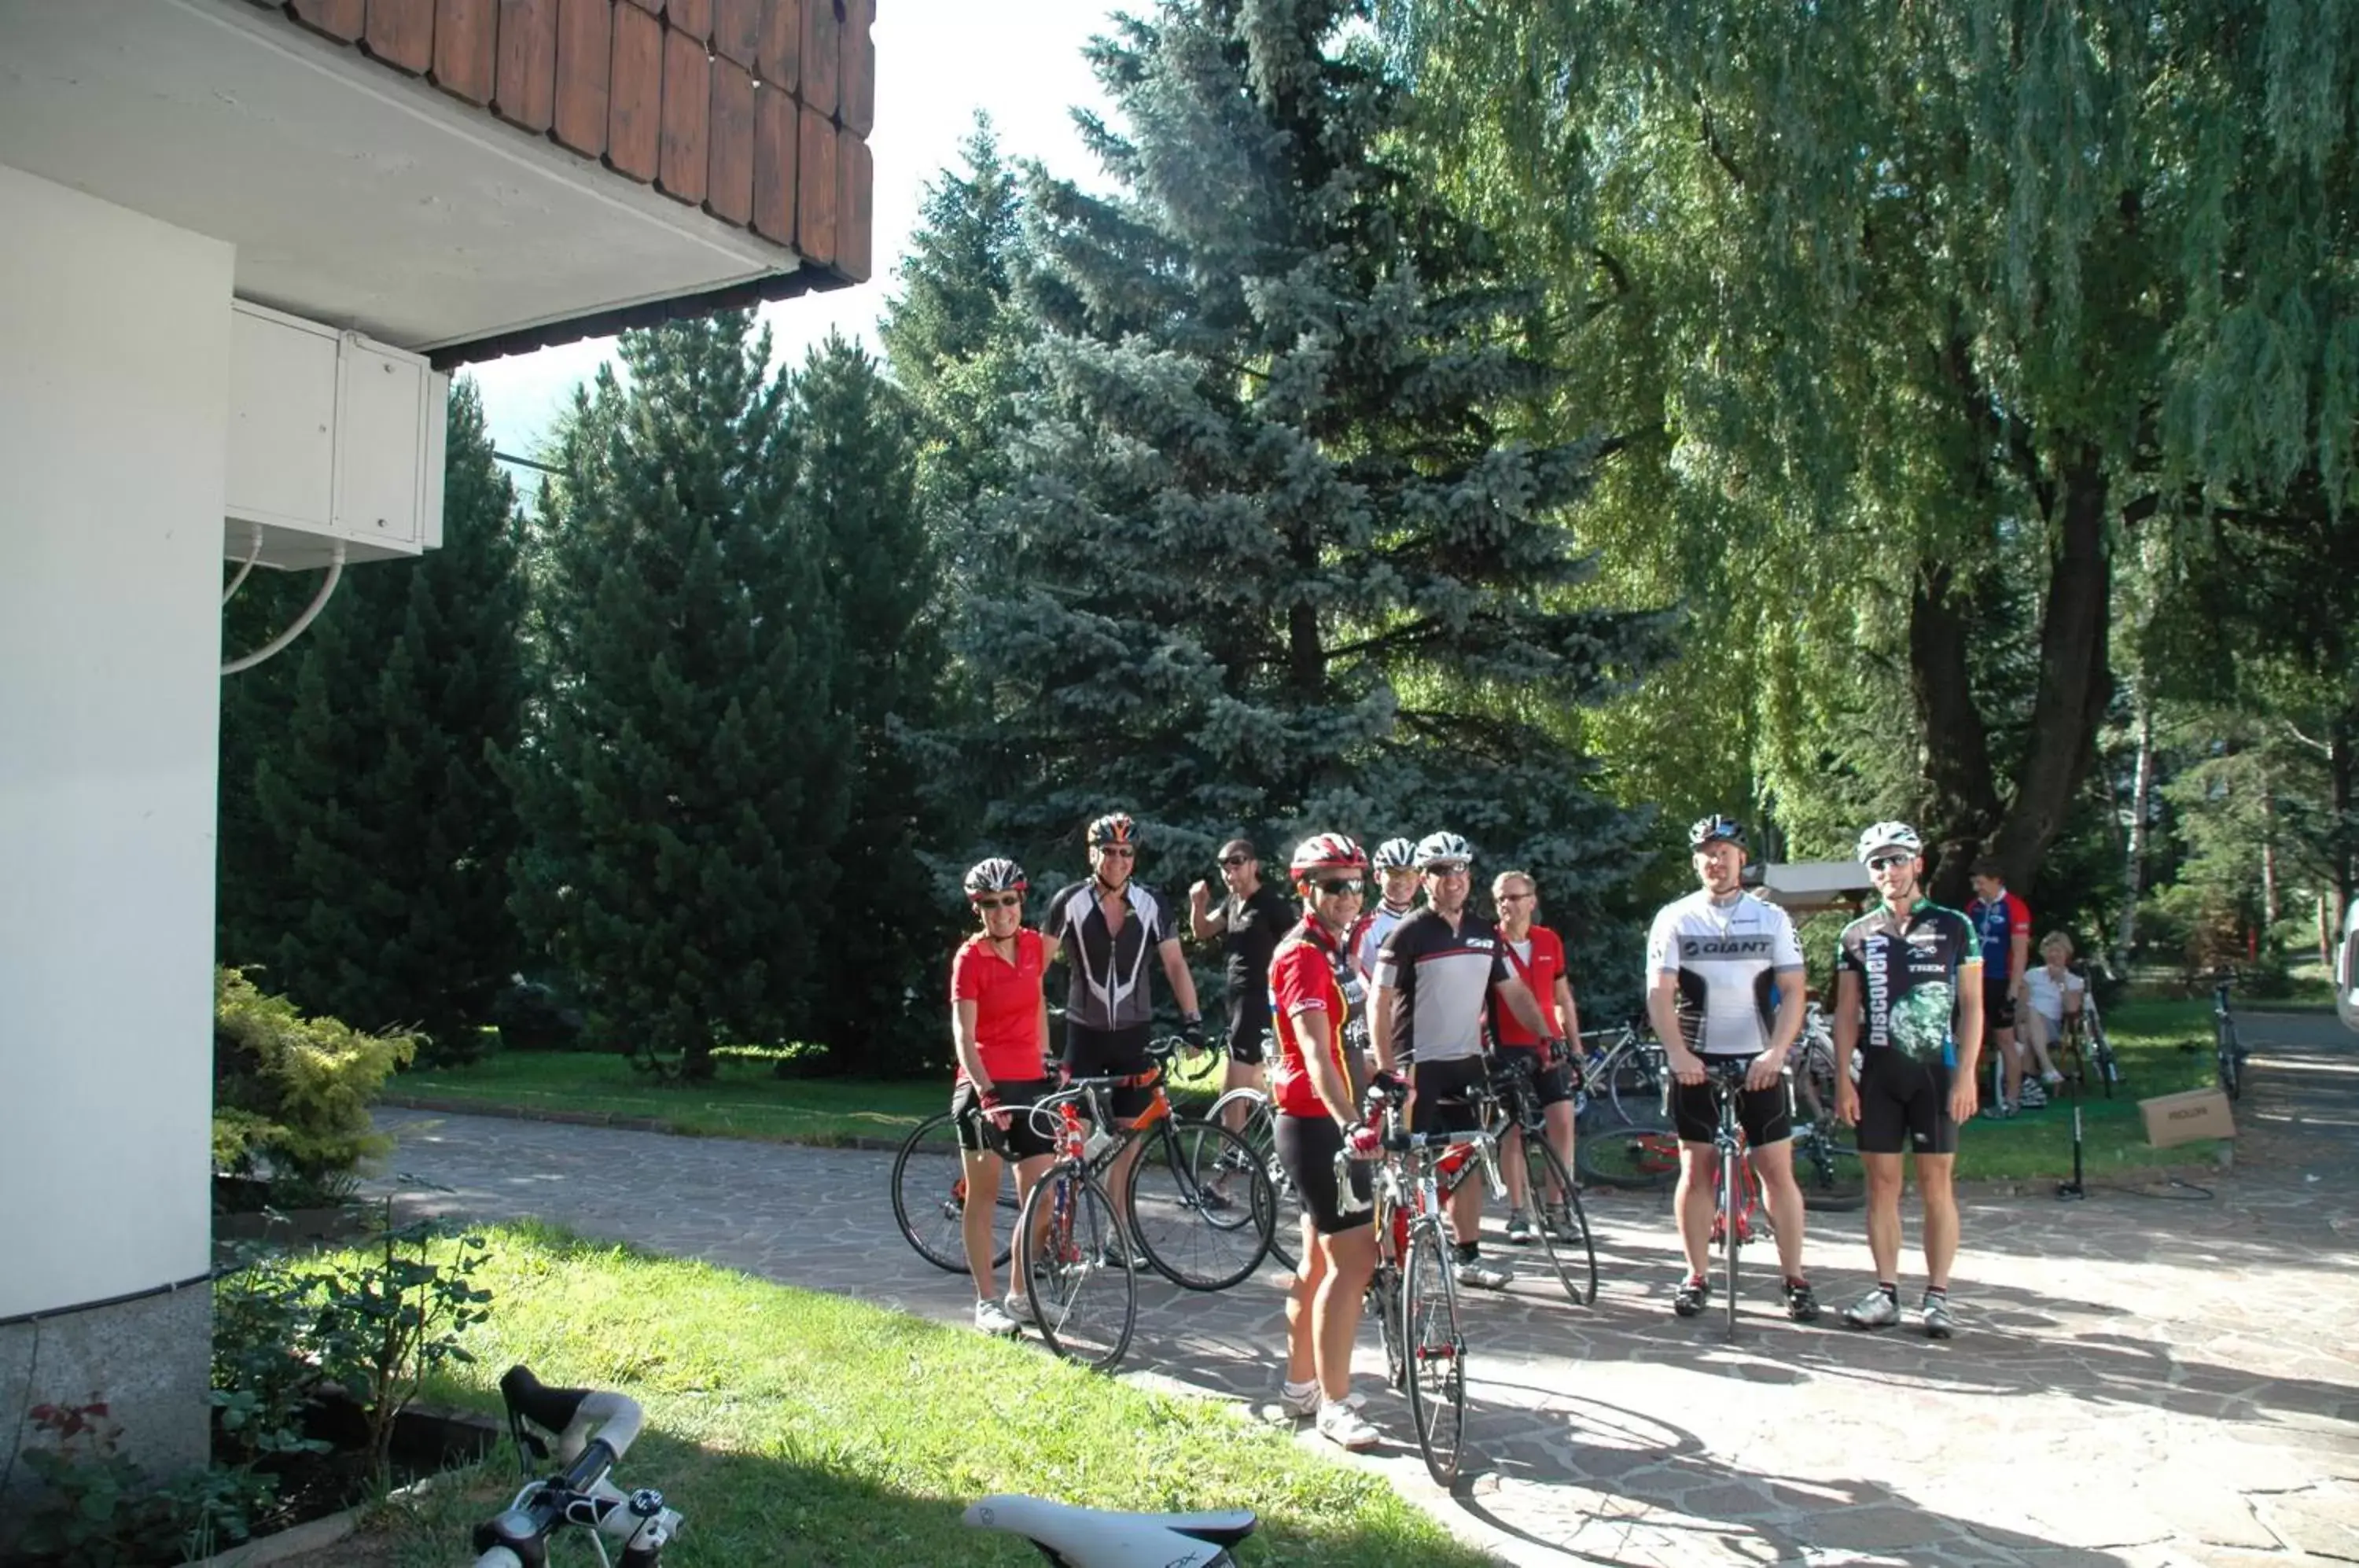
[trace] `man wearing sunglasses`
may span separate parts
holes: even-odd
[[[1190,887],[1190,933],[1199,942],[1223,938],[1227,1012],[1225,1088],[1262,1087],[1264,1040],[1271,1023],[1269,981],[1271,958],[1298,919],[1297,912],[1277,888],[1263,881],[1258,855],[1251,842],[1238,837],[1223,845],[1218,861],[1226,896],[1216,909],[1211,905],[1209,883],[1200,880]],[[1226,1113],[1234,1130],[1242,1130],[1245,1108],[1241,1103]]]
[[[1903,1149],[1913,1150],[1924,1214],[1923,1247],[1929,1279],[1919,1319],[1929,1338],[1948,1339],[1954,1332],[1947,1291],[1961,1230],[1951,1178],[1959,1127],[1974,1115],[1975,1073],[1984,1027],[1981,949],[1974,929],[1963,914],[1921,897],[1922,840],[1907,823],[1881,822],[1861,833],[1856,850],[1880,898],[1876,908],[1844,929],[1839,942],[1833,1033],[1837,1116],[1855,1127],[1866,1187],[1866,1228],[1879,1284],[1843,1312],[1851,1326],[1872,1329],[1897,1323]],[[1851,1080],[1854,1053],[1861,1054],[1859,1083]]]
[[[1479,1126],[1472,1097],[1486,1078],[1486,1017],[1495,995],[1555,1057],[1563,1046],[1529,988],[1516,976],[1495,927],[1468,907],[1473,851],[1462,836],[1444,832],[1430,834],[1417,844],[1416,863],[1423,877],[1427,904],[1395,925],[1380,949],[1369,1005],[1374,1052],[1379,1075],[1392,1075],[1406,1064],[1408,1092],[1407,1121],[1414,1131],[1473,1131]],[[1460,1181],[1450,1203],[1458,1281],[1468,1286],[1502,1290],[1514,1279],[1510,1268],[1481,1258],[1479,1243],[1484,1181],[1471,1178]]]
[[[1133,880],[1139,839],[1137,826],[1129,815],[1115,811],[1092,821],[1086,831],[1092,877],[1058,891],[1046,909],[1042,930],[1046,964],[1062,956],[1071,968],[1066,1018],[1065,1066],[1073,1076],[1132,1076],[1148,1073],[1153,1001],[1146,979],[1150,954],[1158,962],[1181,1012],[1183,1036],[1199,1048],[1202,1043],[1201,1019],[1193,981],[1167,909],[1152,891]],[[1117,1214],[1127,1213],[1129,1181],[1138,1149],[1134,1144],[1108,1171],[1107,1192]],[[1144,1113],[1152,1097],[1147,1087],[1126,1087],[1111,1092],[1111,1113],[1125,1120]]]

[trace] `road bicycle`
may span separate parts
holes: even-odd
[[[1793,1132],[1791,1140],[1793,1170],[1807,1209],[1841,1213],[1861,1207],[1864,1201],[1864,1178],[1852,1129],[1843,1125],[1835,1114],[1835,1071],[1832,1031],[1822,1010],[1814,1000],[1806,1007],[1804,1029],[1787,1058]],[[1859,1058],[1854,1054],[1853,1077],[1856,1083]]]
[[[955,1118],[948,1110],[923,1120],[904,1140],[895,1158],[890,1181],[891,1203],[896,1222],[906,1240],[926,1261],[948,1272],[969,1273],[962,1230],[967,1182]],[[993,1218],[994,1269],[1005,1268],[1009,1257],[1018,1204],[1005,1171]]]
[[[1345,1213],[1372,1208],[1380,1254],[1366,1290],[1366,1312],[1378,1323],[1390,1383],[1406,1395],[1429,1474],[1444,1487],[1455,1483],[1462,1456],[1466,1392],[1466,1344],[1461,1324],[1453,1265],[1456,1254],[1444,1220],[1448,1188],[1472,1166],[1480,1171],[1495,1198],[1506,1196],[1494,1138],[1486,1130],[1416,1134],[1400,1129],[1397,1108],[1380,1088],[1369,1091],[1371,1116],[1382,1124],[1380,1156],[1372,1173],[1371,1198],[1353,1203],[1347,1152],[1336,1154],[1338,1189]]]
[[[1142,1260],[1173,1283],[1197,1291],[1226,1289],[1247,1278],[1266,1257],[1275,1227],[1276,1200],[1267,1174],[1241,1137],[1216,1123],[1176,1116],[1162,1086],[1164,1064],[1181,1042],[1172,1039],[1149,1047],[1158,1065],[1137,1075],[1078,1078],[1025,1111],[1058,1145],[1058,1158],[1033,1186],[1016,1222],[1016,1278],[1027,1286],[1034,1322],[1053,1351],[1095,1368],[1111,1368],[1127,1349],[1136,1312],[1136,1264]],[[1125,1225],[1118,1223],[1102,1178],[1134,1145],[1141,1150],[1132,1165]],[[1145,1086],[1153,1092],[1147,1108],[1125,1123],[1112,1115],[1108,1101],[1113,1090]],[[1101,1301],[1111,1311],[1110,1293],[1123,1303],[1118,1322],[1096,1322]]]
[[[1615,1027],[1583,1032],[1579,1039],[1577,1062],[1582,1088],[1576,1101],[1578,1127],[1584,1131],[1594,1126],[1646,1126],[1659,1117],[1665,1073],[1662,1049],[1644,1018],[1634,1018]]]
[[[1637,1035],[1634,1026],[1625,1025],[1614,1046],[1599,1058],[1599,1079],[1592,1080],[1584,1067],[1584,1082],[1591,1084],[1586,1107],[1577,1120],[1574,1168],[1583,1183],[1625,1189],[1661,1190],[1675,1181],[1679,1169],[1678,1145],[1665,1105],[1669,1080],[1661,1045]],[[1641,1083],[1651,1099],[1641,1098]]]
[[[2083,1091],[2093,1075],[2109,1099],[2125,1079],[2105,1031],[2093,985],[2082,991],[2080,1010],[2065,1014],[2054,1049],[2057,1057],[2071,1059],[2066,1076]]]
[[[1225,1124],[1228,1111],[1243,1106],[1243,1119],[1235,1130],[1245,1138],[1268,1176],[1277,1206],[1268,1256],[1289,1272],[1297,1271],[1299,1262],[1299,1235],[1291,1222],[1300,1211],[1299,1189],[1277,1153],[1276,1142],[1276,1108],[1269,1094],[1249,1084],[1223,1092],[1203,1114],[1203,1120]],[[1368,1040],[1364,1023],[1355,1018],[1345,1027],[1346,1051],[1365,1054]],[[1274,1036],[1264,1034],[1263,1060],[1274,1065],[1277,1058]]]
[[[2235,976],[2232,971],[2221,971],[2212,975],[2215,1037],[2215,1060],[2219,1085],[2229,1100],[2236,1101],[2240,1096],[2247,1051],[2242,1044],[2228,999]]]
[[[1737,1328],[1739,1258],[1741,1247],[1754,1236],[1756,1215],[1767,1216],[1766,1195],[1747,1157],[1745,1136],[1739,1115],[1740,1100],[1750,1064],[1747,1061],[1705,1058],[1707,1081],[1712,1089],[1717,1111],[1713,1139],[1716,1160],[1716,1204],[1712,1241],[1723,1253],[1726,1331],[1733,1341]]]
[[[645,1424],[638,1402],[618,1392],[545,1387],[522,1365],[505,1373],[499,1384],[526,1483],[506,1510],[473,1529],[473,1568],[544,1568],[551,1540],[571,1529],[585,1531],[602,1568],[660,1568],[663,1552],[685,1529],[684,1518],[653,1488],[623,1492],[610,1478]],[[1234,1568],[1231,1550],[1254,1532],[1258,1519],[1250,1510],[1136,1515],[1083,1508],[1022,1496],[993,1496],[976,1501],[962,1515],[967,1527],[1010,1532],[1032,1542],[1049,1561],[1076,1568]],[[534,1465],[554,1457],[562,1469],[537,1476]],[[608,1556],[607,1541],[618,1543],[619,1558]]]
[[[1546,1137],[1545,1109],[1539,1102],[1536,1079],[1539,1069],[1534,1053],[1516,1052],[1498,1059],[1481,1103],[1484,1127],[1502,1148],[1512,1133],[1520,1146],[1525,1194],[1534,1212],[1537,1242],[1568,1296],[1576,1305],[1589,1306],[1597,1299],[1598,1281],[1595,1248],[1577,1183]]]

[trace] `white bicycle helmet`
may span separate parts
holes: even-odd
[[[1364,873],[1367,863],[1357,844],[1343,833],[1327,833],[1314,835],[1298,845],[1290,857],[1289,869],[1291,876],[1299,882],[1310,879],[1323,873]]]
[[[1396,837],[1385,841],[1375,849],[1372,866],[1377,871],[1409,868],[1415,865],[1417,846],[1414,841],[1405,837]]]
[[[1415,846],[1414,864],[1421,871],[1439,864],[1470,865],[1474,856],[1473,847],[1462,835],[1444,831],[1429,834]]]
[[[1003,857],[991,857],[977,863],[964,874],[963,884],[966,894],[972,899],[996,892],[1027,890],[1027,883],[1025,872],[1015,861]]]
[[[1860,834],[1856,844],[1855,858],[1864,864],[1881,849],[1903,849],[1913,856],[1922,855],[1923,841],[1916,830],[1905,823],[1897,822],[1882,822],[1870,826]]]

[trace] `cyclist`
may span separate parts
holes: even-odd
[[[1364,898],[1365,859],[1354,842],[1340,833],[1321,833],[1298,845],[1288,864],[1303,915],[1277,950],[1268,976],[1277,1042],[1275,1079],[1275,1140],[1301,1202],[1301,1260],[1287,1301],[1288,1367],[1280,1402],[1288,1415],[1315,1417],[1320,1434],[1348,1449],[1366,1449],[1381,1440],[1378,1432],[1359,1415],[1350,1393],[1351,1359],[1365,1289],[1377,1261],[1367,1167],[1364,1162],[1350,1167],[1351,1212],[1346,1213],[1334,1157],[1347,1149],[1361,1161],[1375,1157],[1378,1138],[1357,1116],[1361,1089],[1343,1040],[1346,1024],[1364,997],[1343,943]]]
[[[1664,1046],[1671,1078],[1670,1108],[1681,1158],[1674,1207],[1689,1273],[1673,1292],[1672,1309],[1679,1317],[1699,1316],[1710,1300],[1709,1242],[1716,1200],[1718,1109],[1705,1059],[1748,1062],[1737,1106],[1752,1163],[1765,1191],[1781,1265],[1786,1312],[1796,1322],[1816,1321],[1820,1308],[1802,1267],[1804,1200],[1791,1172],[1791,1104],[1782,1076],[1787,1056],[1802,1027],[1805,1004],[1804,961],[1787,912],[1742,887],[1747,842],[1743,826],[1717,813],[1692,823],[1689,835],[1699,890],[1664,906],[1652,921],[1647,955],[1649,1018]]]
[[[1984,1021],[1993,1046],[1994,1062],[2001,1078],[1997,1101],[1988,1114],[2002,1118],[2046,1105],[2046,1094],[2039,1080],[2027,1081],[2026,1052],[2018,1046],[2016,1034],[2016,1006],[2026,986],[2032,920],[2025,901],[2006,888],[2000,862],[1986,855],[1974,861],[1969,875],[1975,894],[1964,912],[1978,935],[1981,953]]]
[[[995,1289],[993,1219],[1001,1189],[1003,1160],[1015,1161],[1018,1203],[1052,1160],[1052,1144],[1023,1110],[1050,1088],[1046,1069],[1049,1049],[1044,940],[1022,923],[1027,876],[1013,860],[995,857],[981,861],[965,873],[963,886],[983,929],[959,947],[951,965],[952,1044],[957,1064],[952,1109],[964,1169],[962,1239],[976,1293],[974,1326],[988,1334],[1015,1334],[1029,1305],[1022,1288],[1012,1288],[1004,1307]]]
[[[1418,842],[1414,856],[1428,902],[1394,926],[1380,947],[1369,1007],[1375,1063],[1380,1075],[1390,1076],[1404,1063],[1408,1072],[1404,1123],[1419,1131],[1473,1131],[1480,1124],[1470,1098],[1485,1080],[1485,1018],[1495,993],[1554,1054],[1560,1048],[1537,999],[1512,971],[1495,927],[1467,907],[1473,850],[1461,835],[1439,831]],[[1457,1279],[1464,1285],[1501,1290],[1513,1280],[1513,1269],[1481,1258],[1479,1240],[1484,1182],[1469,1178],[1459,1181],[1450,1204]]]
[[[1262,880],[1258,855],[1251,842],[1239,837],[1222,846],[1218,865],[1228,894],[1216,909],[1211,906],[1209,883],[1200,880],[1190,887],[1190,933],[1200,942],[1216,936],[1223,938],[1228,1019],[1224,1089],[1263,1086],[1263,1040],[1270,1026],[1269,964],[1275,951],[1295,922],[1295,911],[1278,889]],[[1247,1107],[1241,1102],[1231,1106],[1225,1116],[1232,1130],[1242,1130]]]
[[[1947,1290],[1961,1229],[1951,1179],[1959,1128],[1974,1112],[1984,1003],[1981,947],[1967,917],[1920,896],[1922,838],[1907,824],[1886,822],[1864,831],[1855,850],[1880,898],[1876,907],[1844,929],[1838,944],[1834,1030],[1837,1117],[1855,1126],[1866,1187],[1866,1227],[1879,1284],[1843,1312],[1852,1326],[1873,1329],[1897,1323],[1903,1149],[1913,1149],[1924,1214],[1923,1236],[1928,1280],[1919,1322],[1929,1337],[1947,1340],[1954,1331]],[[1854,1051],[1863,1053],[1858,1083],[1850,1075]]]
[[[1380,843],[1371,861],[1380,881],[1377,907],[1364,913],[1353,933],[1351,950],[1353,961],[1364,982],[1372,979],[1383,941],[1398,922],[1413,912],[1420,878],[1414,864],[1416,843],[1405,837],[1395,837]]]
[[[1164,906],[1154,892],[1132,880],[1140,837],[1131,816],[1115,811],[1093,820],[1085,830],[1092,877],[1060,890],[1049,902],[1042,927],[1048,960],[1063,957],[1071,967],[1064,1063],[1073,1077],[1145,1075],[1148,1071],[1152,1005],[1145,979],[1150,953],[1158,961],[1181,1013],[1183,1037],[1200,1050],[1204,1038],[1193,980]],[[1136,1143],[1125,1149],[1107,1173],[1107,1192],[1116,1214],[1127,1213],[1129,1181],[1139,1150]],[[1125,1122],[1144,1113],[1153,1097],[1145,1085],[1113,1089],[1108,1099],[1112,1113]]]
[[[1507,870],[1494,877],[1493,901],[1499,912],[1499,932],[1509,965],[1538,1004],[1548,1025],[1541,1032],[1529,1029],[1508,1009],[1494,1007],[1490,1025],[1503,1068],[1520,1056],[1530,1062],[1536,1093],[1545,1118],[1545,1137],[1570,1172],[1574,1159],[1574,1081],[1569,1061],[1550,1059],[1542,1049],[1547,1037],[1569,1040],[1578,1037],[1579,1022],[1560,939],[1553,931],[1535,923],[1538,910],[1536,880],[1527,870]],[[1510,1210],[1505,1232],[1509,1244],[1527,1245],[1534,1239],[1533,1198],[1525,1190],[1527,1173],[1520,1148],[1521,1129],[1510,1127],[1503,1140]],[[1570,1227],[1562,1195],[1542,1195],[1540,1221],[1560,1236]]]

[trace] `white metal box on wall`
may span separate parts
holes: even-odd
[[[447,379],[420,356],[242,299],[233,301],[224,557],[243,561],[259,545],[258,564],[283,569],[325,566],[341,541],[348,562],[410,556],[440,545]]]

